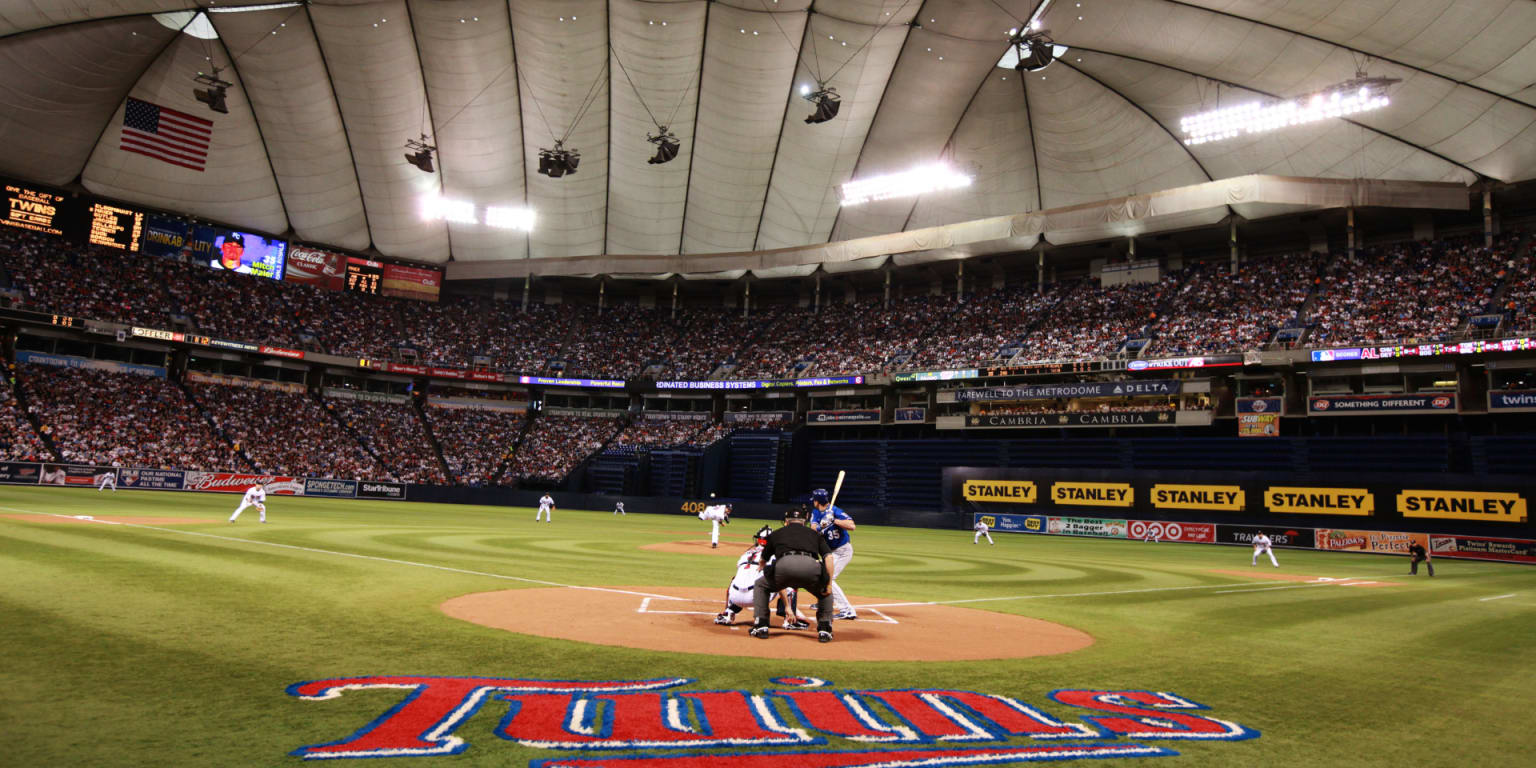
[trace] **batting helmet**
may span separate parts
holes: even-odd
[[[824,504],[830,502],[830,493],[825,489],[816,489],[811,492],[811,501]]]

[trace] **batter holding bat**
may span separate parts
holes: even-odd
[[[845,474],[840,470],[834,492],[830,494],[824,489],[817,489],[811,492],[812,509],[810,526],[822,534],[832,552],[828,560],[832,579],[830,589],[836,610],[836,620],[854,620],[858,616],[836,580],[853,556],[851,533],[856,527],[855,521],[845,512],[834,504]]]

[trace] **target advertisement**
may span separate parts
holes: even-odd
[[[1144,520],[1128,520],[1127,534],[1129,538],[1145,540],[1149,539],[1168,542],[1204,543],[1214,543],[1216,539],[1215,524],[1210,524]]]

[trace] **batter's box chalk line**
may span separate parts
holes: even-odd
[[[668,597],[644,597],[635,612],[645,614],[692,615],[714,616],[718,612],[712,611],[678,610],[670,610],[651,608],[653,601],[669,601],[689,603],[714,603],[718,602],[693,598]],[[876,608],[862,608],[856,605],[852,607],[860,613],[859,621],[867,623],[884,623],[896,625],[901,623]],[[868,618],[869,614],[877,615],[878,619]]]

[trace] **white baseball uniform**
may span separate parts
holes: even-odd
[[[264,502],[266,493],[263,486],[258,485],[252,487],[245,493],[239,506],[232,515],[228,522],[234,523],[245,508],[253,506],[257,508],[260,514],[260,521],[265,523],[265,509]]]
[[[747,608],[753,606],[753,593],[755,584],[762,574],[762,547],[754,545],[750,548],[738,559],[737,570],[728,589],[728,604],[737,608]]]
[[[1269,558],[1274,566],[1279,567],[1271,547],[1271,540],[1265,535],[1261,533],[1252,538],[1253,548],[1252,566],[1257,564],[1257,559],[1261,552],[1268,554]]]
[[[727,519],[729,513],[726,505],[708,505],[698,515],[699,519],[711,522],[711,547],[718,547],[720,523]]]
[[[614,514],[627,516],[624,508],[624,504],[621,500],[616,502],[616,506],[614,512]]]
[[[116,470],[110,470],[99,475],[98,492],[102,491],[109,487],[115,492],[117,488],[116,478],[117,474]]]
[[[551,496],[546,493],[539,500],[539,504],[535,519],[536,523],[542,516],[546,522],[552,522],[552,510],[555,505],[554,501]]]
[[[995,544],[989,533],[989,526],[983,521],[978,520],[974,526],[975,534],[973,537],[973,544],[979,543],[980,538],[985,536],[990,544]]]

